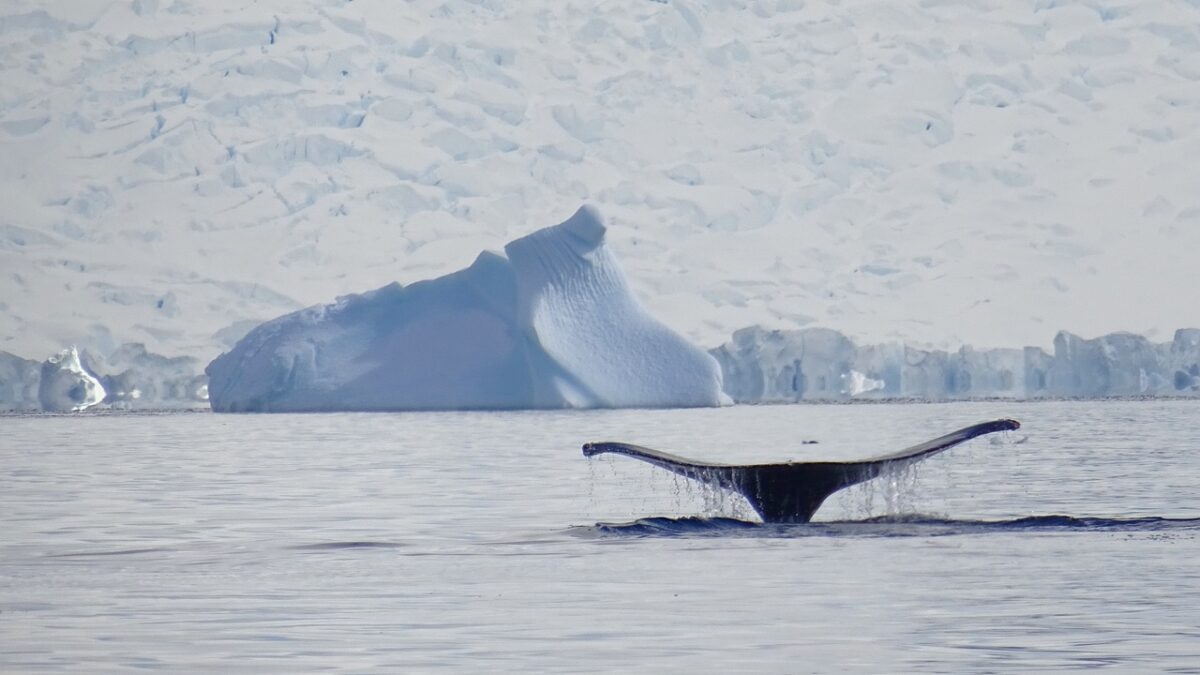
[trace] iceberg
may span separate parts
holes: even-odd
[[[508,243],[503,254],[485,251],[466,269],[405,287],[397,283],[282,316],[258,326],[208,366],[210,406],[217,412],[348,411],[716,406],[728,402],[722,391],[721,370],[713,358],[652,317],[633,296],[618,261],[605,244],[606,227],[596,208],[584,205],[569,220]]]
[[[71,347],[51,357],[42,364],[38,395],[39,402],[43,410],[55,412],[72,412],[85,410],[105,400],[106,392],[100,381],[83,367],[78,351],[75,347]]]

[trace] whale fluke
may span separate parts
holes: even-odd
[[[827,497],[838,490],[875,478],[886,470],[921,460],[973,438],[998,431],[1015,430],[1021,425],[1013,419],[1000,419],[970,426],[894,453],[859,461],[841,462],[796,462],[744,465],[727,465],[696,461],[644,447],[620,442],[598,442],[583,444],[582,451],[586,458],[605,453],[623,454],[655,465],[691,479],[741,493],[766,523],[807,523]]]

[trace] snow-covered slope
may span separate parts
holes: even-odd
[[[284,316],[257,327],[207,368],[212,409],[218,411],[408,410],[716,406],[723,401],[720,370],[714,359],[648,315],[631,293],[618,263],[604,245],[605,227],[596,209],[585,206],[567,221],[516,240],[505,247],[507,257],[484,251],[469,268],[404,288],[397,284]]]
[[[1040,345],[1062,327],[1088,336],[1129,329],[1162,341],[1178,326],[1200,324],[1194,290],[1200,221],[1195,159],[1200,152],[1200,7],[1183,1],[861,2],[630,0],[601,3],[438,0],[329,2],[140,0],[130,2],[6,0],[0,17],[0,349],[39,360],[71,343],[108,354],[122,342],[144,343],[151,352],[209,359],[256,322],[349,292],[441,276],[586,200],[600,205],[612,225],[610,244],[649,311],[699,344],[717,345],[742,326],[828,326],[867,342],[901,340],[942,346]]]

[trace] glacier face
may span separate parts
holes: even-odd
[[[922,349],[899,343],[859,346],[837,331],[821,328],[782,331],[753,327],[736,331],[729,342],[711,351],[722,368],[725,391],[738,403],[774,403],[823,400],[871,399],[949,400],[998,397],[1015,399],[1153,396],[1200,396],[1200,329],[1179,329],[1170,343],[1154,343],[1142,336],[1119,332],[1088,340],[1063,330],[1055,337],[1052,355],[1037,347],[980,349],[964,346],[955,352]]]
[[[619,264],[604,244],[605,227],[596,209],[585,206],[567,221],[513,241],[504,248],[507,257],[483,251],[468,269],[406,287],[395,284],[280,317],[256,328],[208,366],[210,403],[215,411],[395,410],[711,406],[724,402],[719,368],[712,358],[651,317],[632,295]]]
[[[149,352],[144,344],[123,344],[107,354],[88,354],[87,365],[105,387],[107,395],[103,403],[115,409],[166,409],[207,407],[207,379],[200,370],[197,360],[188,356],[169,357]]]
[[[53,355],[43,362],[20,358],[0,350],[0,411],[23,411],[76,412],[99,407],[106,409],[133,410],[194,409],[208,407],[207,378],[201,371],[197,360],[189,356],[168,357],[150,352],[143,344],[127,343],[105,352],[70,348]]]
[[[985,349],[964,346],[954,351],[924,349],[901,343],[859,345],[837,331],[822,328],[782,332],[753,327],[736,332],[729,342],[710,352],[722,368],[725,394],[741,403],[775,403],[841,400],[938,400],[1007,398],[1200,397],[1200,329],[1179,329],[1170,343],[1155,343],[1142,336],[1120,333],[1085,339],[1063,330],[1054,338],[1055,349],[1049,353],[1037,347]],[[121,409],[163,409],[208,407],[207,380],[194,358],[157,356],[140,344],[125,344],[108,353],[79,351],[80,365],[107,392],[101,407]],[[473,358],[460,362],[459,376],[444,380],[451,368],[426,379],[424,393],[437,392],[444,382],[455,381],[476,387],[477,407],[497,407],[528,393],[533,407],[554,407],[571,404],[600,405],[597,385],[589,388],[545,357],[545,349],[524,352],[524,357],[542,355],[541,361],[522,362],[506,340],[495,340],[481,352],[494,360],[502,352],[509,354],[509,363],[485,374],[468,370],[487,359]],[[43,364],[0,351],[0,410],[44,410],[39,398]],[[484,252],[471,275],[499,282],[477,285],[479,291],[492,294],[486,304],[500,322],[516,319],[517,307],[511,269],[489,275],[488,268],[507,267],[502,256]],[[539,366],[550,376],[529,380],[526,368]],[[463,353],[463,347],[449,342],[441,354]],[[465,323],[479,329],[487,323],[477,314]],[[401,292],[395,285],[360,297]],[[64,406],[52,402],[52,409],[71,410],[76,402]],[[345,298],[331,307],[354,303],[356,298]],[[447,406],[462,398],[442,396]],[[441,280],[410,286],[410,292]],[[483,327],[483,334],[499,334]],[[401,305],[407,310],[420,303]],[[492,377],[492,390],[484,385]]]
[[[38,391],[40,386],[40,365],[35,361],[21,358],[7,352],[0,351],[0,410],[32,410],[39,409]]]

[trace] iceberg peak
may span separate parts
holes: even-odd
[[[602,244],[607,230],[604,220],[596,206],[589,204],[584,204],[566,221],[559,226],[580,240],[594,247]]]

